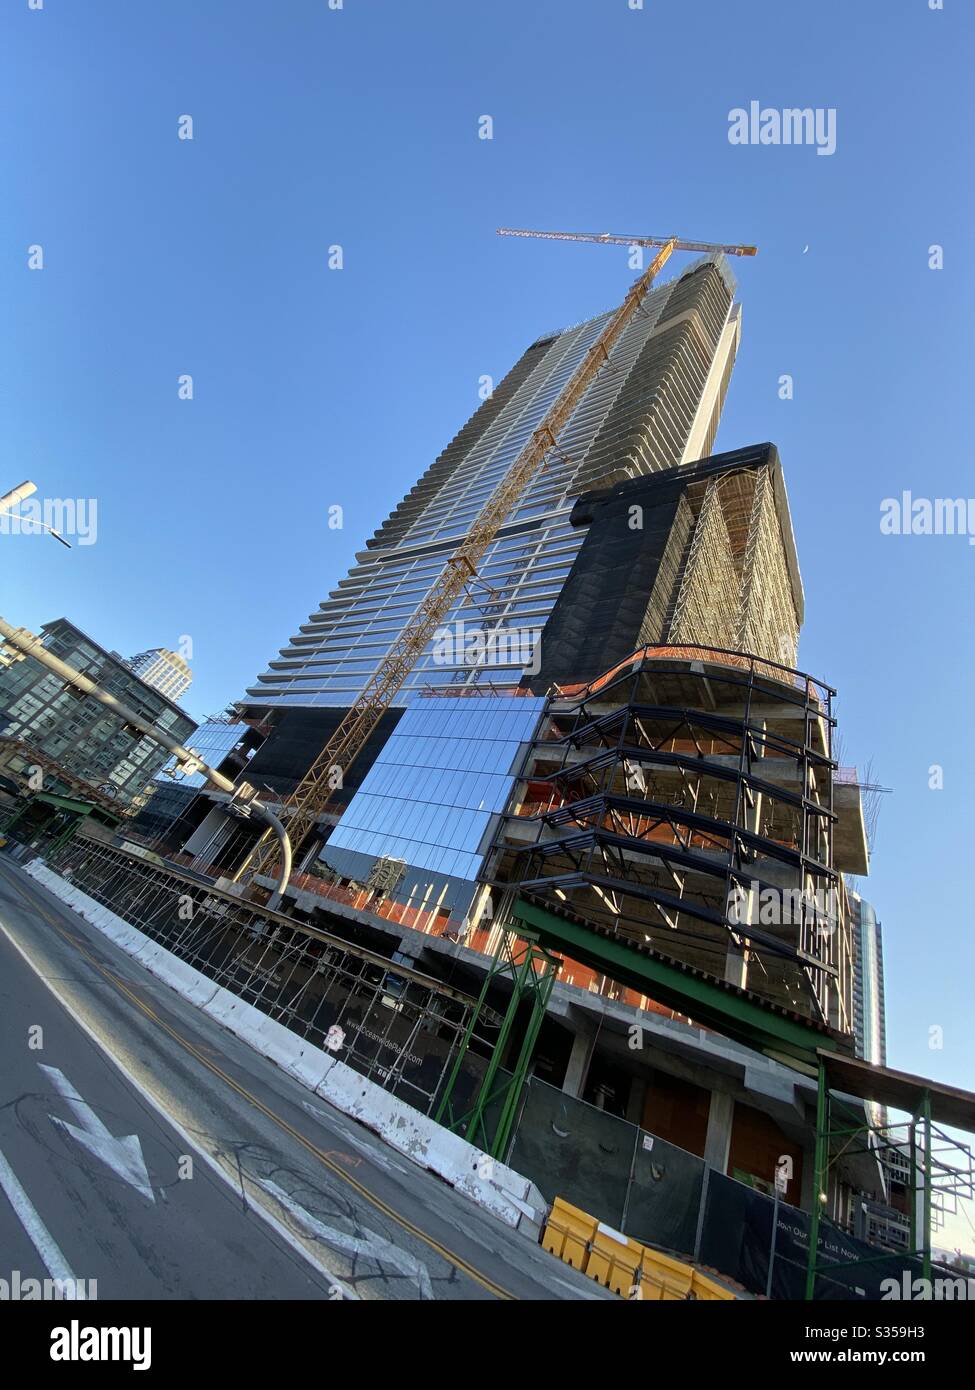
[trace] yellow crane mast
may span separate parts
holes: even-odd
[[[624,237],[607,234],[567,233],[501,228],[500,235],[647,247],[658,250],[651,264],[635,282],[479,514],[471,528],[379,666],[291,794],[283,799],[282,808],[297,867],[301,844],[313,829],[336,784],[336,770],[344,777],[461,593],[477,576],[478,567],[493,540],[551,451],[558,450],[558,437],[595,376],[609,361],[610,353],[649,292],[655,278],[675,250],[750,256],[757,254],[754,246],[722,245],[671,238]],[[279,855],[278,845],[266,833],[238,874],[239,878],[250,864],[254,874],[269,874]]]

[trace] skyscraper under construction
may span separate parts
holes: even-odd
[[[394,670],[367,741],[327,800],[319,797],[292,838],[299,853],[282,901],[293,920],[366,945],[382,960],[490,991],[512,939],[534,940],[559,975],[540,1035],[536,1072],[588,1104],[610,1108],[721,1168],[771,1182],[778,1154],[792,1160],[791,1201],[812,1169],[791,1126],[794,1089],[784,1082],[770,1101],[749,1049],[788,1058],[793,1034],[845,1044],[852,1037],[852,952],[844,874],[868,871],[859,786],[836,775],[832,688],[795,669],[804,600],[782,469],[772,443],[712,452],[741,331],[733,279],[721,254],[709,254],[649,293],[607,350],[612,313],[536,341],[372,537],[353,568],[247,692],[237,711],[258,744],[245,779],[282,806],[325,748],[330,771],[338,727],[381,671]],[[184,825],[194,869],[241,880],[257,901],[276,884],[263,863],[247,877],[256,829],[231,817],[218,796],[204,791]],[[710,1065],[699,1029],[717,1024],[742,1052]],[[541,436],[536,469],[509,509],[496,503]],[[760,1026],[739,1029],[724,1006],[726,995],[744,1008],[760,1000]],[[637,1057],[618,1038],[635,1029],[662,1036]],[[489,537],[465,570],[459,563],[490,512]],[[683,978],[706,980],[691,1023]],[[447,591],[453,606],[437,597],[444,573],[469,577]],[[731,1103],[724,1066],[745,1067]]]
[[[679,466],[707,455],[714,440],[740,339],[741,325],[735,279],[723,254],[712,254],[694,261],[678,276],[653,288],[624,331],[607,366],[587,388],[550,456],[498,531],[473,580],[417,663],[335,797],[337,808],[347,803],[413,697],[427,688],[514,684],[541,659],[536,646],[586,536],[570,519],[576,498],[594,488]],[[493,492],[612,317],[612,310],[582,324],[537,338],[357,555],[358,561],[240,701],[241,717],[268,735],[248,775],[269,794],[286,795],[296,785],[413,615]],[[235,854],[247,838],[217,804],[186,847],[203,865],[233,869]]]
[[[432,641],[395,702],[401,709],[418,690],[434,686],[516,682],[531,659],[531,644],[551,613],[584,537],[568,520],[576,497],[597,484],[669,468],[708,454],[715,435],[740,338],[740,312],[734,301],[735,280],[723,256],[698,259],[679,276],[653,289],[622,337],[611,364],[586,391],[555,451],[497,534],[477,578],[443,625],[448,632],[518,633],[517,641],[494,643],[484,665]],[[609,319],[609,313],[535,341],[367,543],[357,564],[245,694],[243,716],[269,726],[273,734],[252,768],[272,789],[284,791],[303,771],[408,621],[481,508]],[[368,751],[354,773],[360,779],[369,763]],[[380,746],[391,724],[387,720],[375,745]]]
[[[615,349],[611,369],[601,372],[578,405],[555,450],[498,532],[474,583],[446,620],[446,628],[540,630],[552,609],[584,536],[568,522],[575,498],[595,486],[676,466],[710,453],[739,342],[741,317],[733,301],[735,282],[723,256],[699,259],[678,277],[652,290]],[[380,661],[610,317],[609,313],[534,342],[485,402],[369,540],[359,562],[246,693],[244,715],[265,718],[269,711],[347,707]],[[400,704],[421,687],[518,680],[525,661],[487,671],[468,661],[448,661],[432,642],[402,689]],[[323,734],[335,721],[326,716],[318,722]]]

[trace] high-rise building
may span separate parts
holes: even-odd
[[[178,701],[192,683],[192,675],[189,665],[182,656],[163,648],[147,649],[128,660],[127,664],[146,684],[151,685],[173,701]]]
[[[872,904],[858,893],[850,891],[850,898],[854,954],[853,1000],[855,1047],[857,1056],[876,1065],[886,1065],[886,1029],[883,954],[881,927]]]
[[[671,656],[705,655],[687,644],[726,648],[765,660],[768,678],[794,661],[804,599],[778,450],[764,443],[585,493],[569,516],[584,538],[537,646],[533,671],[487,700],[467,698],[485,687],[438,688],[432,700],[418,692],[363,780],[323,850],[324,863],[345,878],[367,883],[377,855],[402,859],[405,868],[390,896],[403,903],[411,921],[433,931],[442,922],[457,932],[467,920],[514,784],[513,764],[534,739],[546,702],[541,697],[566,684],[577,688],[632,660],[633,654],[653,644]],[[679,768],[676,792],[688,796],[687,770]],[[699,775],[697,743],[689,772]],[[723,784],[734,802],[734,783]]]
[[[537,643],[586,536],[570,519],[576,499],[589,490],[696,461],[711,450],[740,340],[740,310],[734,301],[735,281],[723,255],[703,256],[677,277],[654,288],[619,339],[610,362],[586,390],[545,463],[495,536],[473,580],[430,642],[333,798],[336,815],[347,805],[412,699],[423,690],[516,684],[538,662]],[[356,556],[358,562],[240,700],[239,715],[266,737],[248,769],[248,778],[271,798],[291,792],[395,642],[494,492],[615,311],[536,340]],[[185,846],[191,854],[199,843],[224,846],[210,867],[233,869],[250,836],[206,791],[194,811],[200,830]]]
[[[531,644],[554,606],[584,537],[569,521],[574,499],[594,486],[671,467],[707,455],[713,442],[740,335],[740,316],[733,299],[735,282],[722,256],[699,259],[680,276],[655,288],[622,336],[609,367],[589,387],[549,457],[488,550],[477,578],[443,623],[458,659],[453,659],[443,637],[430,643],[399,694],[401,708],[420,688],[516,681],[531,660]],[[304,717],[308,762],[378,665],[610,317],[606,314],[535,341],[357,556],[359,562],[247,692],[241,708],[246,717],[268,720],[286,734],[288,710],[324,711],[317,720]],[[472,664],[459,650],[470,632],[496,634],[494,649],[483,665]],[[277,740],[269,739],[261,763],[271,773]]]
[[[852,943],[843,874],[865,874],[869,868],[859,786],[834,777],[832,688],[795,669],[804,602],[782,471],[773,445],[711,453],[741,331],[733,281],[721,257],[706,257],[651,293],[569,419],[549,457],[491,542],[467,590],[432,639],[318,822],[323,846],[304,840],[283,904],[294,919],[361,943],[396,966],[411,966],[509,1007],[491,982],[497,950],[535,912],[562,961],[536,1046],[535,1073],[571,1097],[644,1129],[683,1154],[770,1191],[787,1157],[786,1202],[813,1199],[811,1087],[776,1059],[787,1055],[775,1033],[709,1031],[713,1015],[682,1012],[692,997],[672,979],[690,977],[743,1011],[756,1005],[844,1046],[852,1036]],[[246,779],[270,800],[291,791],[397,639],[607,322],[607,315],[535,342],[356,557],[358,562],[241,700],[237,713],[261,744],[246,763]],[[233,878],[258,831],[226,810],[224,796],[205,790],[182,819],[196,868]],[[571,1139],[572,1162],[588,1148],[580,1130]],[[628,1166],[637,1136],[617,1146]],[[593,1159],[602,1174],[609,1146]]]
[[[4,767],[20,778],[35,752],[51,760],[54,769],[44,777],[47,791],[57,790],[57,768],[112,797],[122,807],[130,805],[169,756],[163,747],[126,724],[125,720],[90,696],[77,694],[60,678],[31,656],[19,656],[10,645],[0,665],[0,731],[6,751]],[[145,719],[180,743],[185,741],[197,724],[167,696],[135,674],[127,662],[103,648],[64,617],[41,626],[43,644],[51,652],[130,706]]]

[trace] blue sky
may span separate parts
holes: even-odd
[[[960,0],[932,12],[927,0],[740,0],[740,4],[612,0],[349,0],[336,12],[323,0],[45,0],[42,11],[8,0],[0,15],[0,122],[6,137],[0,231],[5,332],[0,337],[3,485],[31,476],[45,496],[98,499],[98,543],[66,551],[45,537],[2,537],[2,614],[32,627],[63,613],[124,654],[192,637],[195,680],[187,704],[198,718],[237,698],[351,563],[355,551],[476,407],[479,376],[499,378],[534,337],[618,303],[630,279],[625,250],[499,240],[499,224],[757,242],[759,258],[738,263],[744,336],[717,447],[774,440],[782,454],[808,600],[800,664],[838,687],[845,756],[887,786],[869,895],[877,904],[886,934],[890,1063],[964,1086],[975,1084],[970,1004],[975,955],[968,921],[975,755],[969,713],[975,673],[969,630],[975,551],[962,536],[881,536],[880,501],[905,489],[928,498],[975,494],[969,445],[973,211],[969,90],[975,14]],[[730,110],[761,105],[836,108],[837,150],[729,144]],[[43,245],[44,270],[27,270],[28,246]],[[178,377],[193,374],[194,400],[178,400]],[[328,271],[329,245],[342,244],[344,269]],[[178,118],[192,115],[194,140],[177,139]],[[493,117],[494,140],[477,139],[479,116]],[[944,790],[929,790],[930,765],[944,767]],[[930,245],[944,246],[944,269],[929,270]],[[778,398],[782,374],[794,377],[794,400]],[[344,529],[329,529],[328,508],[344,507]]]

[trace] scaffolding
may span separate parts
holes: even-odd
[[[859,1154],[883,1162],[887,1154],[903,1155],[905,1147],[896,1131],[906,1129],[909,1248],[895,1253],[920,1260],[921,1285],[900,1296],[928,1300],[939,1297],[933,1273],[932,1233],[938,1218],[960,1198],[975,1198],[975,1175],[970,1148],[943,1131],[938,1121],[975,1134],[975,1095],[934,1081],[819,1050],[814,1188],[808,1246],[805,1300],[815,1300],[821,1281],[831,1282],[837,1274],[863,1265],[889,1262],[890,1249],[855,1261],[826,1259],[829,1242],[822,1238],[823,1217],[830,1199],[830,1176],[837,1162]],[[906,1123],[888,1121],[887,1107],[911,1116]],[[884,1107],[879,1118],[856,1100]]]
[[[52,868],[182,961],[286,1027],[425,1114],[430,1114],[446,1073],[466,1036],[475,998],[450,985],[295,918],[257,906],[166,863],[107,844],[77,838],[46,858]]]
[[[740,582],[721,499],[721,491],[726,480],[712,478],[703,487],[703,494],[687,561],[682,578],[675,611],[665,640],[675,644],[702,641],[718,646],[735,646],[735,619],[739,605]]]
[[[795,603],[778,531],[779,525],[770,470],[764,469],[757,475],[742,568],[742,587],[737,630],[732,645],[741,650],[750,651],[790,665],[794,664],[797,652],[799,627]]]
[[[700,642],[750,653],[793,667],[797,656],[799,628],[799,596],[794,591],[786,560],[772,466],[741,469],[691,485],[685,496],[696,517],[673,612],[659,639],[676,644]]]

